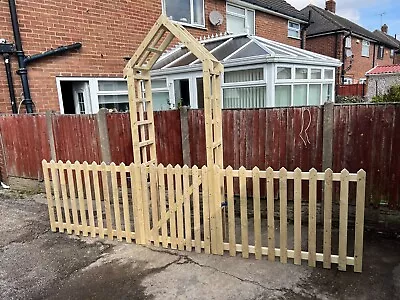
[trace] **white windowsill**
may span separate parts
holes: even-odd
[[[301,40],[301,38],[300,37],[296,37],[288,36],[288,38],[289,38],[297,40]]]
[[[173,22],[181,25],[185,27],[189,27],[203,30],[207,30],[206,26],[204,25],[200,25],[187,23],[179,21],[171,20]]]

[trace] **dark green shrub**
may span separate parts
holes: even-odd
[[[365,101],[366,100],[362,97],[358,96],[341,96],[337,95],[336,98],[336,103],[364,103]]]
[[[372,98],[372,102],[376,103],[389,102],[400,102],[400,85],[395,85],[391,87],[390,87],[389,91],[385,94],[376,96]]]

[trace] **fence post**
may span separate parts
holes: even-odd
[[[107,111],[108,110],[104,108],[100,109],[96,117],[97,118],[98,128],[100,146],[101,156],[101,160],[107,164],[111,164],[111,154],[109,140],[107,121],[106,117]]]
[[[188,107],[183,105],[180,109],[181,132],[181,133],[183,160],[183,164],[188,166],[191,167],[191,163],[190,142],[189,126],[188,117]]]
[[[334,113],[334,102],[325,102],[323,109],[323,138],[322,167],[324,172],[328,169],[333,169],[333,135]],[[325,198],[321,203],[321,208],[319,212],[319,223],[324,223],[324,204]]]
[[[54,160],[52,161],[57,162],[57,158],[55,146],[55,140],[53,128],[53,121],[52,123],[53,117],[53,113],[50,111],[46,111],[46,118],[47,136],[50,148],[51,160]]]

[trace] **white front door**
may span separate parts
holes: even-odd
[[[91,101],[90,96],[89,83],[87,82],[74,82],[72,88],[74,102],[75,108],[75,113],[78,114],[87,114],[92,113]]]

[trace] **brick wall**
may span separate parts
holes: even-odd
[[[393,60],[390,56],[390,49],[385,48],[384,59],[377,59],[378,51],[378,46],[371,41],[369,57],[362,57],[362,38],[352,37],[352,42],[351,49],[354,56],[352,62],[350,58],[347,58],[344,65],[345,69],[349,68],[351,63],[351,68],[346,72],[345,76],[353,79],[353,83],[357,83],[361,78],[365,78],[365,73],[373,68],[373,64],[378,65],[389,65],[393,64]],[[342,49],[343,37],[342,33],[337,35],[331,35],[312,38],[308,38],[306,44],[306,49],[315,52],[342,60]],[[337,79],[340,83],[341,70],[338,67]],[[374,53],[374,47],[376,48]]]
[[[55,76],[98,77],[121,77],[125,62],[123,58],[132,55],[138,45],[161,13],[161,0],[146,1],[142,0],[133,1],[123,0],[106,1],[48,0],[18,0],[17,7],[23,44],[26,55],[30,55],[54,48],[76,42],[82,42],[83,46],[78,52],[65,54],[61,57],[50,57],[36,62],[29,66],[28,70],[32,98],[36,106],[36,111],[41,112],[47,110],[59,111],[59,107]],[[300,47],[300,41],[287,38],[287,20],[257,12],[256,30],[258,35]],[[205,5],[206,30],[187,27],[190,32],[196,36],[204,36],[226,31],[226,21],[222,26],[215,27],[208,22],[208,15],[213,10],[217,10],[225,15],[226,9],[224,0],[206,0]],[[9,13],[8,2],[4,0],[0,0],[0,37],[13,42],[12,30]],[[0,112],[11,112],[7,85],[4,74],[4,66],[0,63]],[[14,75],[14,81],[16,86],[17,104],[21,102],[22,94],[19,76]],[[16,57],[12,57],[13,71],[17,71]]]
[[[288,37],[288,20],[272,15],[267,14],[262,12],[256,12],[256,35],[289,45],[296,47],[301,47],[301,40]]]

